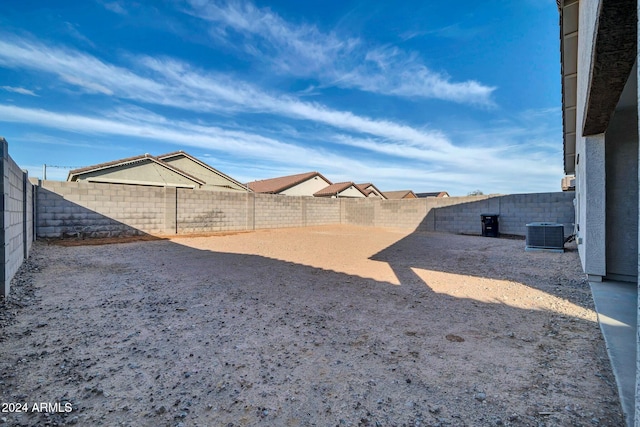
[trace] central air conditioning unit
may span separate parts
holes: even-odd
[[[561,252],[564,251],[564,224],[540,222],[533,223],[526,224],[527,229],[526,234],[526,250],[549,250]]]

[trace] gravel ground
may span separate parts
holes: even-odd
[[[624,425],[615,385],[589,292],[574,245],[562,254],[524,251],[524,241],[431,233],[410,233],[381,229],[333,226],[87,246],[67,246],[37,241],[31,257],[14,279],[10,299],[0,301],[0,403],[0,424],[15,426],[97,425],[112,426],[618,426]]]

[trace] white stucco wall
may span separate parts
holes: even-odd
[[[351,186],[339,193],[338,197],[345,197],[360,198],[364,198],[365,196],[358,189],[353,186]]]
[[[288,189],[280,193],[285,195],[292,196],[312,196],[317,192],[325,188],[331,184],[318,176],[312,178]]]
[[[605,264],[606,255],[605,248],[605,210],[606,204],[605,157],[604,134],[586,137],[582,136],[582,132],[590,82],[590,75],[596,26],[601,0],[580,1],[578,38],[577,110],[576,115],[577,126],[576,145],[576,215],[578,247],[583,268],[587,274],[595,276],[602,276],[606,275]]]

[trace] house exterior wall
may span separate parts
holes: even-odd
[[[584,137],[581,132],[589,90],[594,40],[596,36],[596,28],[601,0],[580,2],[579,12],[578,47],[578,69],[576,119],[577,126],[576,145],[576,214],[578,250],[584,271],[594,278],[603,277],[606,273],[605,228],[606,204],[605,155],[604,134]]]
[[[367,197],[361,193],[358,189],[353,186],[352,186],[342,191],[338,194],[338,197],[359,198],[363,198]]]
[[[136,163],[85,173],[78,176],[78,181],[109,182],[127,184],[137,184],[163,186],[185,186],[190,187],[199,186],[199,184],[156,163],[148,160],[138,163]]]
[[[640,426],[640,290],[639,288],[636,315],[637,320],[636,327],[636,382],[634,412],[634,426]],[[637,117],[640,116],[640,48],[636,60],[636,74],[629,77],[636,78],[636,105]],[[638,224],[640,224],[640,189],[639,187],[638,197],[639,199],[636,205],[638,212]],[[640,251],[637,252],[637,276],[640,277]],[[640,2],[637,3],[637,17],[640,18]],[[640,140],[640,119],[636,132]],[[640,29],[637,34],[638,46],[640,46]],[[638,234],[638,248],[640,248],[640,231]],[[640,165],[640,148],[639,147],[638,162]],[[640,182],[640,170],[638,177]]]
[[[202,187],[216,189],[222,191],[248,191],[225,177],[215,173],[199,164],[186,157],[181,157],[177,156],[162,160],[165,162],[207,183]],[[226,186],[232,187],[227,189]]]
[[[311,196],[331,184],[320,177],[316,175],[312,178],[305,181],[287,189],[279,193],[281,194],[291,196]]]
[[[637,281],[638,266],[638,124],[636,108],[627,108],[615,112],[605,135],[606,185],[606,278],[630,281]],[[636,79],[636,74],[630,77]]]

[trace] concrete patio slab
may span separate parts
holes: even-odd
[[[631,283],[610,281],[596,282],[591,281],[590,284],[598,316],[598,320],[605,340],[607,349],[616,380],[627,427],[632,427],[634,422],[635,404],[636,367],[637,297],[637,284]]]

